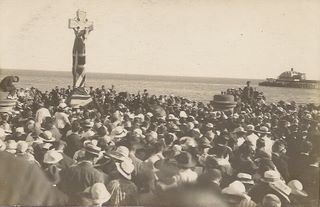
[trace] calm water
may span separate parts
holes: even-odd
[[[107,87],[114,85],[118,91],[127,91],[133,93],[147,89],[152,94],[173,94],[199,101],[208,102],[213,99],[213,95],[217,94],[229,88],[235,88],[244,87],[247,79],[214,78],[198,77],[184,77],[162,76],[132,75],[118,74],[87,73],[87,86],[99,87],[104,84]],[[0,73],[1,80],[4,76],[11,75],[16,75],[20,77],[20,82],[16,85],[19,87],[29,87],[33,86],[43,90],[50,90],[56,86],[65,87],[68,85],[72,85],[72,77],[71,72],[45,71],[17,70],[2,70],[1,68]],[[280,100],[289,101],[295,101],[298,103],[320,103],[320,90],[297,89],[270,87],[264,87],[258,86],[258,82],[262,80],[251,80],[252,86],[256,88],[259,91],[263,91],[267,98],[267,102],[276,102]]]

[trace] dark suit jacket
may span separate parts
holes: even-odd
[[[94,168],[92,164],[91,163],[86,161],[82,161],[77,164],[77,165],[66,168],[61,171],[61,181],[58,186],[63,191],[73,197],[78,193],[82,192],[88,187],[98,182],[104,183],[104,178],[102,172],[101,172]]]
[[[288,167],[288,163],[283,159],[279,156],[273,153],[272,156],[272,161],[275,165],[277,169],[285,181],[288,182],[290,178]]]

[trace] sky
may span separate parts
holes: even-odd
[[[86,43],[87,59],[86,70],[90,72],[192,76],[242,78],[254,78],[263,79],[269,77],[276,77],[282,72],[293,68],[300,72],[306,73],[308,79],[320,79],[320,0],[314,0],[198,0],[83,0],[0,0],[0,68],[71,71],[72,59],[72,49],[74,37],[73,31],[67,27],[68,19],[75,17],[76,9],[85,9],[88,19],[94,21],[94,29],[90,34]]]

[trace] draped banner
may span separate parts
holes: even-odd
[[[82,30],[80,33],[76,34],[76,36],[73,47],[73,62],[72,66],[73,78],[73,88],[75,88],[84,87],[85,83],[86,75],[85,70],[86,56],[85,51],[84,34]]]

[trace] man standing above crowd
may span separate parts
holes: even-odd
[[[243,89],[243,99],[244,99],[243,101],[247,103],[251,103],[253,99],[254,91],[252,87],[250,85],[251,82],[249,81],[246,82],[247,86]]]

